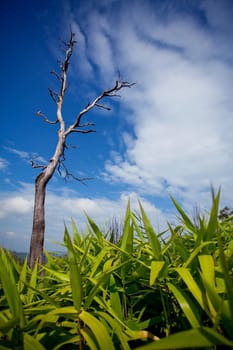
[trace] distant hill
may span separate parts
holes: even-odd
[[[17,261],[18,259],[18,261],[23,263],[26,257],[30,258],[29,257],[29,253],[25,252],[21,252],[11,251],[9,250],[13,256],[14,257],[15,257]],[[66,252],[59,251],[55,251],[53,252],[49,252],[50,255],[59,256],[57,257],[62,257],[66,255]],[[46,260],[45,256],[44,259],[45,260]]]

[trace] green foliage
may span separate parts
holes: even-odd
[[[169,225],[170,235],[166,240],[163,233],[156,234],[140,202],[140,214],[136,216],[130,209],[130,202],[127,206],[121,238],[114,241],[113,231],[109,240],[93,220],[87,215],[88,227],[85,236],[80,233],[72,220],[73,240],[65,227],[64,242],[67,249],[67,256],[57,257],[46,253],[46,263],[38,273],[37,265],[31,272],[26,259],[22,265],[10,253],[0,249],[0,349],[55,349],[91,349],[96,350],[121,349],[125,350],[136,349],[212,349],[233,348],[233,223],[232,216],[218,218],[220,192],[215,195],[212,191],[212,207],[209,215],[199,215],[193,221],[176,201],[172,200],[179,214],[180,224],[175,227]]]

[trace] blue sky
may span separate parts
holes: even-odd
[[[70,24],[76,35],[77,44],[71,62],[69,77],[70,84],[63,109],[63,117],[68,125],[73,121],[77,113],[104,90],[113,87],[119,70],[123,79],[137,83],[133,88],[122,91],[121,98],[108,99],[104,102],[112,108],[110,112],[96,108],[86,118],[96,123],[96,134],[74,135],[66,142],[78,148],[66,152],[67,166],[77,176],[94,178],[84,186],[74,181],[66,183],[56,174],[48,186],[46,205],[46,249],[58,249],[51,241],[62,241],[64,221],[69,225],[72,216],[82,230],[85,226],[84,210],[101,225],[105,225],[114,217],[121,220],[129,197],[132,202],[132,206],[137,209],[137,198],[141,200],[151,220],[159,231],[166,226],[166,220],[173,220],[174,210],[171,206],[169,196],[173,195],[191,214],[196,206],[208,210],[210,203],[210,185],[222,188],[222,205],[233,206],[233,155],[232,151],[233,109],[233,46],[233,2],[229,0],[207,1],[196,0],[130,1],[125,0],[73,1],[12,1],[1,4],[1,82],[0,86],[1,106],[0,157],[0,245],[19,251],[28,251],[32,221],[34,182],[38,170],[32,169],[29,162],[33,158],[42,163],[50,158],[56,144],[56,126],[47,124],[34,115],[39,109],[53,120],[56,114],[56,107],[48,95],[48,87],[56,88],[56,81],[48,72],[57,69],[57,60],[62,58],[62,48],[58,39],[68,39]]]

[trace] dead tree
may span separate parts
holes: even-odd
[[[37,261],[41,265],[43,261],[44,238],[45,228],[45,209],[46,187],[48,183],[57,169],[60,175],[62,174],[61,169],[63,168],[63,175],[66,177],[72,177],[77,180],[82,181],[86,179],[79,179],[69,172],[64,163],[65,159],[66,141],[67,137],[73,133],[80,133],[84,134],[96,132],[94,128],[95,124],[92,122],[83,122],[83,116],[95,107],[111,110],[106,105],[102,104],[102,100],[108,97],[118,96],[118,92],[123,88],[130,87],[135,84],[118,79],[112,88],[104,91],[75,116],[73,123],[66,127],[62,114],[62,109],[67,86],[67,74],[75,43],[75,35],[71,30],[69,41],[66,43],[62,42],[65,46],[65,56],[64,61],[60,62],[60,72],[58,73],[52,70],[51,74],[56,77],[59,83],[59,93],[49,88],[49,94],[56,106],[56,120],[52,121],[48,119],[46,115],[40,111],[35,114],[41,118],[48,124],[58,124],[58,130],[57,143],[53,155],[46,166],[40,165],[31,160],[32,168],[41,168],[41,171],[35,180],[35,187],[34,208],[32,234],[31,236],[29,264],[32,269]]]

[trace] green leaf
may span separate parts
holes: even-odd
[[[71,220],[71,224],[74,240],[75,244],[80,245],[81,245],[81,237],[78,231],[75,221],[72,218]]]
[[[218,213],[219,209],[220,193],[220,188],[219,190],[216,196],[215,196],[213,188],[211,189],[212,195],[212,206],[211,210],[208,224],[205,237],[205,240],[209,240],[213,237],[216,237],[216,231],[218,227]]]
[[[13,318],[19,318],[19,324],[21,328],[23,328],[25,324],[25,320],[24,315],[23,308],[19,293],[17,287],[17,282],[14,277],[13,268],[10,260],[5,253],[3,249],[0,249],[0,279],[4,293],[11,311],[13,315]]]
[[[92,333],[89,329],[85,328],[85,329],[83,328],[79,330],[81,331],[80,332],[82,336],[85,340],[89,348],[89,349],[94,350],[99,350],[99,348],[95,341],[95,340]]]
[[[212,321],[215,327],[217,328],[219,322],[221,319],[222,326],[227,332],[229,337],[233,340],[233,321],[231,317],[230,306],[228,300],[224,300],[224,295],[221,296],[217,294],[216,289],[213,285],[209,282],[208,277],[202,274],[203,285],[204,285],[209,302],[211,306],[212,315]]]
[[[29,284],[30,288],[31,287],[28,292],[28,303],[31,303],[36,292],[35,293],[36,284],[37,286],[38,269],[38,265],[36,261],[36,264],[35,264],[33,269],[32,272]]]
[[[42,344],[37,340],[33,337],[27,333],[24,333],[24,338],[23,336],[24,342],[24,350],[46,350]]]
[[[128,203],[125,215],[124,222],[123,231],[121,239],[121,243],[120,248],[124,251],[125,251],[129,254],[131,254],[133,250],[133,227],[131,223],[131,218],[130,201],[128,201]]]
[[[136,348],[136,350],[161,350],[188,349],[201,348],[199,349],[207,348],[211,346],[224,345],[232,347],[233,346],[233,342],[231,342],[211,328],[203,327],[198,329],[193,329],[176,333],[167,337],[168,338],[163,338],[157,342],[154,342],[147,345]]]
[[[183,290],[177,286],[171,283],[167,283],[169,290],[173,293],[186,317],[190,323],[190,325],[194,328],[201,327],[198,315],[198,310],[196,310],[194,305]]]
[[[128,340],[129,340],[133,339],[131,337],[126,335],[124,331],[125,329],[125,327],[121,325],[120,324],[116,318],[111,317],[108,313],[99,311],[99,312],[96,313],[102,318],[107,321],[111,328],[118,338],[121,344],[121,349],[126,350],[130,350],[129,343],[128,345]]]
[[[90,313],[85,311],[83,311],[79,314],[79,318],[83,321],[85,325],[87,325],[92,332],[94,337],[96,338],[98,344],[100,349],[113,350],[114,350],[114,346],[111,338],[110,335],[107,330],[101,322],[95,317]]]
[[[4,333],[8,332],[9,330],[14,328],[15,327],[19,324],[19,318],[17,317],[14,318],[8,321],[4,322],[1,319],[0,322],[0,331]]]
[[[188,267],[195,258],[197,255],[198,257],[199,252],[203,250],[203,248],[211,244],[215,244],[214,242],[210,241],[205,241],[207,242],[203,242],[198,245],[192,252],[189,256],[189,258],[184,262],[183,267]]]
[[[119,318],[120,319],[123,321],[123,309],[121,303],[121,301],[117,286],[116,281],[113,275],[111,273],[110,278],[110,282],[109,286],[110,290],[110,297],[112,308]]]
[[[44,269],[50,273],[50,274],[58,279],[58,281],[67,282],[71,281],[70,280],[68,273],[65,273],[57,271],[53,269],[48,268],[45,266],[43,266],[43,270]]]
[[[159,240],[145,212],[141,203],[139,202],[142,218],[144,225],[145,230],[148,236],[152,251],[153,255],[153,256],[156,260],[160,260],[161,258],[161,245]]]
[[[18,289],[19,293],[23,293],[22,292],[25,286],[25,283],[27,279],[28,261],[27,256],[24,261],[24,263],[21,270],[19,277]]]
[[[165,264],[165,262],[163,261],[152,261],[151,263],[150,280],[150,286],[152,286],[155,282],[157,278],[162,270]]]
[[[89,224],[92,230],[98,239],[100,243],[101,242],[103,241],[103,235],[96,223],[92,220],[92,218],[85,213],[86,216]]]
[[[106,274],[106,273],[102,275],[98,280],[93,278],[89,278],[89,279],[94,285],[93,287],[88,294],[87,298],[84,304],[84,309],[90,308],[89,307],[93,301],[96,295],[99,291],[100,290],[100,286],[109,278],[109,274]]]
[[[196,228],[195,226],[189,218],[181,207],[175,199],[171,196],[171,199],[174,205],[181,216],[183,220],[183,222],[185,225],[190,231],[191,232],[195,234],[196,234]]]
[[[75,307],[73,306],[66,306],[64,307],[56,308],[50,311],[49,311],[43,315],[40,315],[38,320],[40,320],[40,322],[38,326],[37,327],[36,332],[39,333],[42,328],[43,328],[44,324],[49,323],[47,322],[52,323],[57,322],[58,317],[61,317],[70,318],[76,322],[77,318],[77,311]]]
[[[76,345],[79,341],[80,339],[80,335],[75,335],[75,336],[71,338],[69,336],[69,339],[65,341],[59,342],[60,343],[56,346],[51,349],[54,350],[65,349],[65,345],[75,344],[76,347]]]
[[[105,256],[109,253],[109,247],[104,247],[95,258],[94,261],[93,266],[92,264],[91,269],[89,277],[92,278],[96,273],[98,268],[100,267],[101,270],[101,266],[100,266],[103,261]]]
[[[219,258],[221,267],[223,272],[224,280],[228,297],[228,303],[230,315],[230,318],[233,325],[233,283],[232,274],[229,270],[228,262],[224,252],[223,245],[220,232],[217,229],[217,237],[219,252]],[[230,333],[231,339],[233,338],[233,328]]]
[[[181,268],[176,268],[176,270],[185,283],[188,289],[192,294],[202,308],[202,309],[206,311],[205,306],[203,300],[202,292],[201,290],[188,269],[187,268],[179,267]]]
[[[210,255],[199,255],[198,257],[202,273],[203,276],[210,286],[215,289],[215,269],[213,257]]]
[[[69,263],[70,271],[70,281],[72,293],[72,298],[74,305],[76,308],[78,312],[80,312],[82,300],[82,282],[80,268],[79,268],[77,260],[76,260],[74,248],[69,235],[67,228],[65,227],[64,241],[67,246],[68,250]]]

